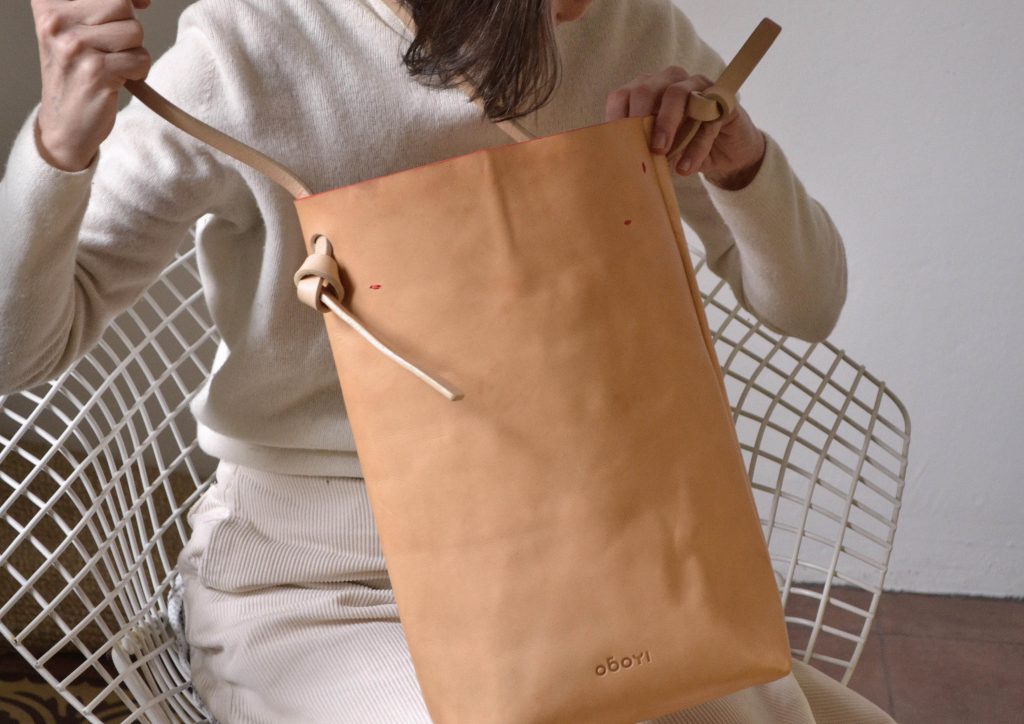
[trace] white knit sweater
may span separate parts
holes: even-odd
[[[0,196],[0,395],[54,378],[90,350],[112,318],[135,302],[167,265],[195,222],[197,251],[208,306],[222,338],[212,374],[192,404],[202,449],[218,458],[266,470],[296,474],[362,476],[321,316],[297,301],[292,276],[306,255],[291,196],[267,178],[177,129],[132,98],[89,168],[72,173],[49,166],[39,153],[34,131],[38,104],[27,117],[10,150]],[[317,192],[511,141],[456,89],[440,91],[416,83],[401,65],[402,38],[383,25],[385,19],[405,31],[379,0],[198,0],[181,14],[176,43],[153,64],[147,82],[183,109],[289,166]],[[673,176],[683,220],[700,236],[711,270],[726,279],[743,306],[776,331],[811,340],[824,339],[834,326],[846,297],[846,264],[842,239],[824,208],[809,196],[771,135],[767,134],[767,154],[756,178],[740,191],[721,190],[699,176]],[[603,121],[607,94],[641,74],[675,64],[714,79],[725,65],[671,0],[595,0],[582,19],[557,26],[564,76],[551,102],[523,124],[539,137]]]

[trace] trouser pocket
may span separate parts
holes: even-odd
[[[189,575],[199,578],[204,584],[209,585],[204,573],[206,566],[205,556],[218,529],[231,515],[231,507],[226,495],[233,481],[232,465],[221,461],[217,468],[215,479],[193,504],[185,515],[191,530],[190,536],[179,554],[177,561],[177,569],[184,575]]]

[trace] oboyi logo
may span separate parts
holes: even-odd
[[[606,662],[596,665],[595,672],[598,676],[602,676],[622,670],[625,670],[651,661],[649,651],[645,650],[640,653],[622,657],[617,659],[613,657],[607,657]]]

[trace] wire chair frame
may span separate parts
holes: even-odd
[[[910,417],[900,399],[880,380],[827,340],[814,344],[774,332],[738,306],[725,281],[709,271],[703,257],[695,267],[716,350],[721,363],[738,436],[782,596],[793,655],[848,684],[866,644],[888,569],[909,464]]]
[[[188,539],[187,511],[213,481],[211,459],[197,447],[188,406],[199,390],[195,382],[210,375],[219,338],[205,306],[193,243],[187,243],[139,301],[113,321],[93,350],[53,381],[0,398],[0,589],[11,592],[0,607],[0,633],[87,722],[105,721],[105,702],[111,694],[130,712],[122,721],[201,722],[212,721],[191,684],[188,661],[172,628],[168,607],[177,553]],[[907,469],[911,425],[906,409],[887,386],[827,340],[816,344],[775,333],[737,304],[726,283],[707,268],[702,251],[689,247],[726,384],[738,435],[784,605],[793,655],[848,683],[865,646],[888,569]],[[68,688],[88,675],[105,683],[92,696],[82,697]],[[71,653],[82,660],[72,671],[55,666],[59,655]]]
[[[193,432],[181,428],[192,420],[187,408],[199,389],[185,377],[201,380],[209,376],[218,338],[207,312],[196,264],[193,237],[136,304],[113,321],[93,350],[53,381],[0,399],[0,550],[0,585],[8,594],[0,607],[0,633],[61,696],[89,722],[105,720],[104,702],[112,692],[132,714],[124,721],[204,721],[203,707],[190,690],[188,663],[173,655],[165,605],[177,554],[189,534],[184,514],[212,481],[199,472],[200,451]],[[105,682],[86,702],[69,689],[88,674]],[[59,654],[77,654],[83,661],[71,671],[53,665]],[[38,635],[45,626],[53,630],[45,636]]]

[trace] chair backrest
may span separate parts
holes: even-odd
[[[175,644],[167,606],[176,557],[189,535],[184,514],[212,481],[213,460],[198,448],[188,404],[210,370],[218,339],[205,308],[193,246],[188,245],[135,306],[115,320],[95,349],[57,379],[28,391],[0,398],[0,446],[0,632],[82,716],[92,723],[110,719],[117,708],[126,720],[205,722],[204,708],[191,687],[188,665]],[[726,380],[737,428],[785,605],[793,654],[848,682],[869,633],[887,570],[905,477],[909,442],[909,419],[903,406],[885,385],[828,342],[811,344],[774,333],[737,305],[725,282],[707,269],[701,250],[690,248]]]

